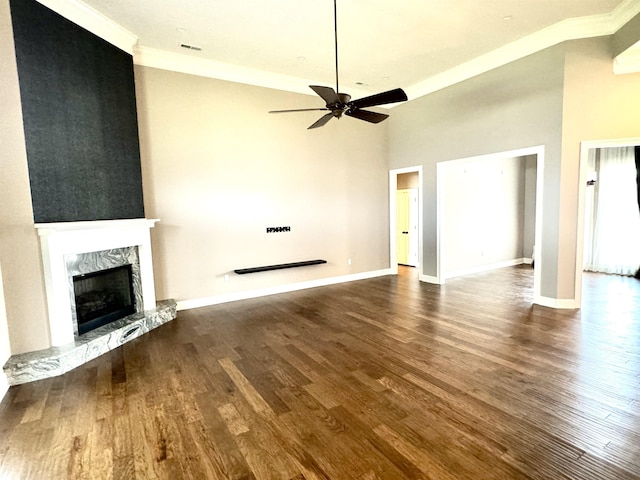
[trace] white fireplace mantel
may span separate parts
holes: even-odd
[[[139,258],[144,310],[154,309],[156,305],[150,236],[150,230],[159,219],[126,219],[119,220],[49,223],[34,224],[40,238],[47,296],[51,346],[60,346],[73,342],[75,337],[72,317],[65,257],[68,255],[86,253],[133,246],[137,246]]]

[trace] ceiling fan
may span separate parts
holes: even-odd
[[[404,101],[408,99],[406,94],[402,89],[398,88],[373,95],[355,100],[351,100],[351,96],[345,93],[339,93],[338,68],[337,14],[336,0],[334,0],[334,27],[335,51],[336,89],[330,87],[311,85],[310,88],[316,92],[326,103],[325,108],[300,109],[271,111],[268,113],[283,113],[313,111],[330,111],[307,128],[310,129],[321,127],[334,117],[339,119],[343,114],[372,123],[378,123],[386,119],[389,115],[366,110],[364,108]]]

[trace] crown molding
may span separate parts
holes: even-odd
[[[565,41],[613,34],[631,19],[640,12],[640,0],[625,0],[611,13],[585,17],[572,18],[555,24],[439,74],[433,76],[404,89],[410,99],[415,99],[489,71]],[[137,46],[134,50],[134,63],[138,65],[168,70],[303,94],[314,95],[307,86],[318,82],[298,78],[200,58],[189,55],[155,49],[149,47]],[[352,91],[352,97],[360,97],[370,95],[371,91]],[[383,106],[391,109],[398,104]]]
[[[315,95],[307,86],[318,82],[200,58],[194,56],[139,46],[137,37],[115,22],[78,0],[36,0],[40,3],[123,50],[133,55],[135,64],[224,80],[303,94]],[[625,0],[613,11],[606,14],[568,19],[550,26],[544,29],[405,88],[409,99],[415,99],[489,71],[565,41],[613,34],[640,12],[640,0]],[[352,91],[352,97],[362,97],[372,94],[366,90]],[[628,68],[629,60],[622,59],[616,68],[621,70]],[[393,108],[393,104],[386,107]]]
[[[128,53],[133,55],[133,48],[139,39],[135,35],[124,28],[117,23],[78,0],[36,0],[41,4],[57,13],[65,18],[82,27],[101,38]]]
[[[612,25],[614,28],[613,34],[614,33],[626,24],[634,17],[640,13],[640,0],[624,0],[614,11],[610,13]]]
[[[626,0],[613,11],[607,14],[567,19],[469,61],[453,68],[417,83],[404,89],[411,100],[434,92],[515,61],[537,52],[566,41],[609,35],[613,34],[640,12],[640,0]]]
[[[318,81],[289,76],[276,74],[269,72],[197,57],[191,55],[172,52],[137,45],[134,49],[133,58],[135,65],[155,68],[229,81],[244,84],[315,96],[315,92],[310,89],[308,85],[318,84]],[[368,91],[350,89],[353,97],[357,98],[370,95]]]
[[[135,46],[133,54],[134,64],[139,65],[223,80],[252,85],[277,89],[299,93],[307,93],[308,87],[304,88],[304,81],[298,78],[275,74],[264,71],[197,57],[190,55],[178,53],[142,46]]]

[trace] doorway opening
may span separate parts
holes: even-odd
[[[389,178],[390,232],[389,238],[390,250],[390,269],[392,274],[398,274],[398,265],[417,268],[419,278],[422,271],[422,238],[423,234],[422,193],[423,180],[422,175],[422,166],[391,170]]]
[[[544,259],[541,255],[544,164],[544,146],[539,146],[437,163],[436,183],[437,193],[436,247],[438,283],[444,284],[446,279],[512,265],[535,262],[534,275],[534,303],[544,303],[541,294],[541,272],[544,267]]]
[[[640,145],[640,138],[627,138],[625,139],[586,141],[581,143],[580,162],[578,218],[577,225],[577,232],[575,293],[576,304],[579,308],[582,304],[583,288],[583,278],[585,247],[585,234],[587,227],[588,210],[591,205],[588,201],[588,189],[591,188],[589,184],[595,179],[591,178],[592,173],[589,164],[590,155],[595,151],[606,149],[628,147],[634,147]]]

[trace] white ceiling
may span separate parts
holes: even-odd
[[[337,0],[340,83],[342,91],[375,92],[397,87],[409,90],[483,58],[497,57],[497,53],[516,56],[514,46],[522,46],[520,56],[565,39],[612,33],[640,9],[640,0]],[[310,83],[335,86],[333,1],[326,0],[81,0],[85,4],[138,37],[140,50],[171,52],[195,60],[246,68],[296,80],[305,88]],[[180,47],[182,43],[202,47],[201,51],[186,50]]]

